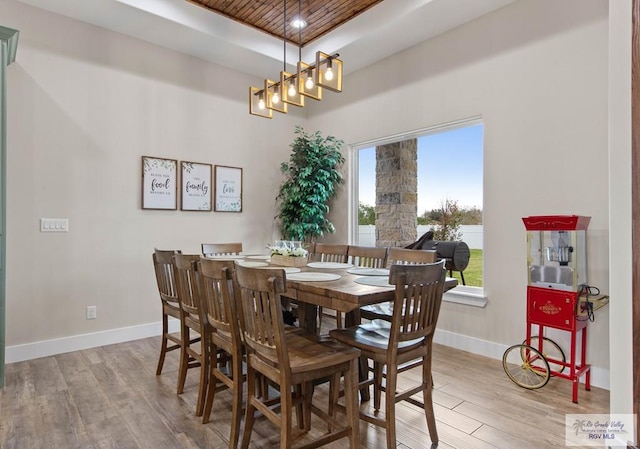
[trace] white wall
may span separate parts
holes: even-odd
[[[471,117],[481,116],[484,124],[484,290],[490,300],[484,309],[448,303],[443,306],[439,327],[443,334],[454,339],[462,335],[486,343],[486,352],[499,357],[505,346],[521,341],[525,337],[526,267],[525,231],[520,217],[544,214],[578,214],[592,217],[588,233],[589,283],[609,293],[609,226],[607,130],[608,2],[600,0],[522,0],[380,62],[376,66],[353,74],[346,79],[344,91],[340,96],[332,96],[310,110],[310,119],[316,128],[330,131],[350,144],[354,144]],[[609,311],[607,307],[597,313],[596,322],[590,326],[588,357],[595,367],[594,376],[599,384],[608,386],[609,352]],[[345,193],[333,209],[338,233],[347,233],[347,197]]]
[[[160,312],[151,259],[153,248],[177,248],[199,254],[202,241],[243,241],[246,250],[261,251],[276,231],[273,224],[275,198],[281,177],[278,163],[288,159],[294,126],[305,122],[303,115],[294,113],[269,120],[248,115],[248,87],[263,81],[132,38],[7,0],[0,2],[0,23],[21,31],[17,59],[8,70],[7,245],[6,333],[7,361],[23,358],[30,348],[19,345],[126,327],[123,337],[140,335],[136,327],[159,322]],[[243,167],[243,213],[215,213],[141,210],[141,155]],[[70,218],[69,234],[39,233],[40,217]],[[97,320],[85,321],[85,306],[97,305]]]

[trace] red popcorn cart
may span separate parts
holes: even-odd
[[[572,402],[578,403],[578,389],[580,378],[584,376],[585,389],[590,390],[590,365],[586,363],[588,322],[593,319],[594,302],[609,298],[600,294],[597,288],[589,286],[587,281],[586,232],[591,217],[572,215],[555,215],[551,216],[532,216],[523,218],[527,236],[527,266],[528,274],[527,297],[527,321],[526,338],[523,343],[514,345],[507,349],[503,356],[503,367],[508,377],[519,386],[529,389],[542,388],[552,375],[573,381]],[[561,347],[545,335],[545,327],[568,332],[570,336],[570,346],[567,358]]]

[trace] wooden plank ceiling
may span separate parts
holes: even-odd
[[[287,40],[296,45],[300,42],[303,46],[338,27],[363,12],[381,2],[383,0],[300,0],[301,11],[299,15],[307,22],[307,26],[300,33],[290,25],[291,19],[298,15],[299,0],[286,0],[287,26]],[[285,0],[186,0],[209,10],[258,29],[281,39],[283,38],[283,24]]]

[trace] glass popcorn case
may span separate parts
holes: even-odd
[[[582,285],[587,285],[586,231],[591,217],[572,215],[561,215],[559,216],[535,216],[523,218],[527,233],[527,253],[528,285],[543,288],[578,292]]]

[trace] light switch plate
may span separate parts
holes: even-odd
[[[40,232],[69,232],[69,220],[65,218],[40,218]]]

